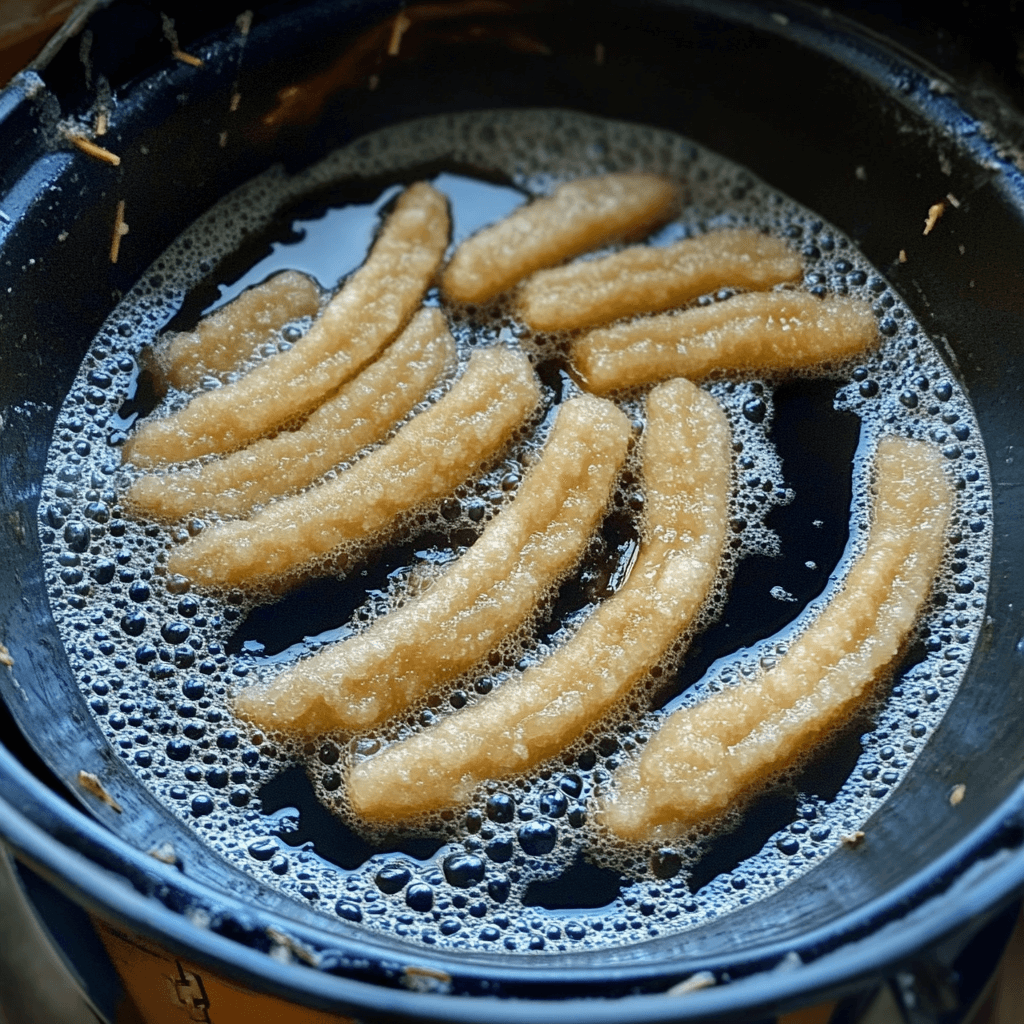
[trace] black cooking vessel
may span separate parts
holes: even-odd
[[[688,3],[451,3],[412,24],[398,57],[386,59],[366,42],[395,4],[350,2],[256,7],[247,36],[217,4],[177,21],[178,47],[204,58],[201,71],[174,57],[156,9],[128,2],[94,10],[83,34],[60,40],[39,70],[22,73],[0,97],[0,388],[3,557],[0,561],[0,635],[15,664],[0,670],[0,691],[9,710],[0,755],[0,835],[20,859],[90,912],[258,991],[366,1018],[541,1021],[585,1013],[590,1020],[748,1020],[847,991],[914,961],[922,950],[976,929],[1019,891],[1024,880],[1024,728],[1024,582],[1020,515],[1024,307],[1024,160],[1013,144],[1024,135],[1017,117],[992,96],[968,91],[917,59],[829,14],[796,4]],[[36,508],[54,419],[88,344],[117,301],[178,233],[220,196],[274,162],[296,169],[373,128],[440,111],[529,106],[563,107],[675,130],[747,166],[845,231],[887,277],[940,347],[975,404],[993,472],[994,555],[986,624],[962,690],[905,781],[867,824],[868,842],[839,852],[776,895],[687,933],[603,953],[532,957],[473,954],[453,958],[326,920],[258,885],[209,852],[137,783],[96,727],[73,681],[43,586]],[[123,158],[117,168],[74,149],[60,125],[88,109],[101,74],[115,96],[103,145]],[[319,952],[320,967],[281,963],[266,955],[268,926]],[[450,977],[441,994],[406,991],[410,963]],[[118,812],[82,792],[77,771],[93,772],[123,809]],[[699,970],[712,972],[718,984],[680,998],[663,993]],[[926,239],[921,232],[928,207],[952,191],[959,201]],[[110,258],[112,224],[122,200],[130,227],[115,265]],[[172,839],[180,864],[164,865],[145,852]],[[966,799],[951,808],[949,790],[962,782]],[[298,101],[281,105],[279,90],[295,85]]]

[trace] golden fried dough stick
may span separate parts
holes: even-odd
[[[168,383],[181,390],[189,390],[198,386],[205,377],[221,376],[239,368],[265,344],[275,339],[279,330],[290,321],[317,314],[320,302],[320,292],[315,282],[305,274],[290,270],[276,274],[261,284],[246,290],[229,303],[202,319],[193,331],[177,333],[162,339],[155,357]]]
[[[290,349],[267,358],[236,382],[195,396],[187,407],[162,419],[144,423],[124,447],[124,460],[146,467],[233,450],[310,410],[378,353],[414,313],[436,273],[448,241],[449,223],[446,198],[426,183],[415,183],[400,196],[362,267],[349,278],[302,339]]]
[[[727,369],[764,370],[798,368],[821,362],[847,358],[877,343],[877,325],[869,305],[861,300],[839,297],[820,300],[801,291],[747,293],[703,307],[639,319],[591,331],[573,344],[570,358],[589,389],[599,394],[678,376],[698,378],[714,370]]]
[[[712,397],[683,379],[657,387],[648,398],[643,467],[646,489],[647,521],[642,549],[626,583],[585,621],[576,634],[552,655],[475,704],[353,766],[347,789],[353,810],[366,819],[400,818],[465,801],[481,781],[525,771],[561,751],[617,703],[659,660],[704,605],[719,568],[725,536],[731,472],[730,431],[724,413]]]
[[[943,472],[939,451],[924,443],[891,436],[881,440],[876,454],[877,492],[866,547],[850,569],[842,587],[772,669],[670,715],[646,747],[639,761],[619,770],[617,782],[599,816],[611,831],[630,839],[649,839],[721,813],[752,787],[771,776],[847,716],[881,672],[897,657],[930,591],[941,561],[952,507],[952,492]]]
[[[698,237],[685,239],[666,247],[634,246],[606,257],[537,272],[524,283],[517,299],[522,320],[535,329],[549,331],[594,327],[617,319],[667,310],[725,286],[756,290],[801,279],[803,271],[802,259],[779,239],[746,229],[717,231]]]
[[[500,221],[478,232],[460,245],[442,275],[442,290],[449,299],[459,302],[484,302],[504,291],[529,274],[622,238],[639,239],[667,220],[678,210],[681,190],[679,184],[659,175],[640,173],[617,173],[571,181],[558,187],[550,196],[534,200]]]
[[[236,712],[265,730],[299,731],[315,735],[335,729],[367,729],[409,706],[433,685],[468,669],[529,616],[552,585],[578,558],[609,501],[611,488],[625,456],[631,428],[626,417],[613,403],[587,395],[572,399],[561,407],[541,459],[530,470],[513,502],[490,522],[474,545],[418,598],[374,622],[365,632],[324,650],[278,676],[269,686],[254,686],[242,692],[235,701]]]
[[[198,467],[137,478],[125,497],[132,511],[170,521],[186,515],[212,511],[227,516],[243,515],[258,505],[302,487],[366,446],[380,439],[420,401],[444,373],[453,371],[456,361],[455,344],[438,309],[422,309],[385,353],[312,413],[300,429],[257,441],[241,450]]]
[[[183,575],[202,587],[238,587],[287,575],[348,542],[359,542],[386,529],[404,512],[453,490],[495,454],[540,402],[539,385],[526,357],[503,348],[475,351],[466,370],[447,395],[403,427],[388,443],[373,451],[335,479],[306,492],[274,502],[249,520],[237,520],[212,527],[171,553],[168,570]]]

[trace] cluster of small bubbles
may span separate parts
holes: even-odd
[[[678,137],[648,128],[560,112],[516,111],[449,116],[400,125],[363,139],[293,178],[272,170],[224,201],[171,246],[100,331],[65,402],[54,436],[40,504],[39,527],[51,605],[84,698],[112,746],[148,788],[233,865],[331,919],[433,946],[540,953],[612,946],[688,929],[768,895],[829,855],[898,785],[939,723],[959,684],[982,622],[990,537],[991,486],[975,417],[965,396],[903,302],[845,238],[738,167]],[[135,518],[121,500],[132,470],[122,465],[121,448],[135,423],[143,355],[193,287],[297,198],[349,178],[408,178],[408,169],[441,162],[453,167],[491,167],[523,190],[537,194],[579,175],[642,168],[686,180],[690,191],[679,220],[655,235],[653,245],[727,226],[750,226],[785,238],[805,259],[804,288],[816,295],[853,295],[873,304],[882,344],[857,363],[827,368],[837,382],[836,405],[861,417],[864,438],[855,468],[851,559],[867,531],[871,441],[892,431],[926,440],[941,450],[957,490],[956,523],[937,596],[922,618],[917,639],[924,654],[876,704],[875,720],[850,779],[831,802],[804,793],[793,819],[754,856],[690,893],[687,872],[715,831],[704,826],[669,843],[639,847],[609,841],[594,827],[594,801],[610,784],[616,769],[638,756],[666,713],[647,706],[694,636],[727,601],[730,576],[743,556],[779,550],[766,517],[793,498],[772,439],[775,380],[736,375],[704,382],[726,410],[735,438],[728,556],[709,607],[640,686],[604,720],[535,773],[488,783],[461,808],[427,815],[416,826],[437,842],[423,857],[396,850],[392,835],[369,830],[346,806],[345,773],[354,762],[505,685],[571,635],[596,604],[620,586],[643,533],[638,524],[611,539],[598,532],[577,573],[585,602],[553,623],[554,594],[477,668],[372,734],[323,737],[313,744],[258,732],[232,716],[232,694],[281,667],[262,658],[257,640],[230,654],[229,640],[250,610],[277,597],[270,592],[202,593],[166,571],[167,550],[207,527],[198,519],[167,529]],[[399,524],[400,542],[428,532],[446,542],[424,544],[331,635],[348,636],[421,593],[515,495],[541,450],[556,405],[580,391],[566,364],[568,335],[533,335],[505,299],[486,307],[447,309],[463,367],[473,349],[502,343],[529,353],[543,381],[545,409],[501,457],[452,493]],[[302,764],[319,799],[376,851],[352,868],[322,860],[295,807],[264,811],[263,787]],[[770,669],[827,593],[782,634],[721,661],[669,707],[689,703]],[[549,911],[535,894],[571,874],[588,857],[620,879],[601,910]],[[642,524],[642,399],[628,394],[618,401],[635,426],[636,437],[609,508],[609,521]],[[337,573],[357,569],[373,552],[365,548],[341,553],[330,568]],[[296,321],[259,358],[297,342],[309,321]],[[184,405],[187,396],[170,388],[153,416]],[[727,289],[697,301],[727,301]],[[722,827],[742,824],[738,808]]]
[[[783,468],[769,435],[774,419],[773,389],[770,382],[762,380],[739,381],[718,381],[708,387],[729,415],[733,441],[734,465],[734,487],[729,510],[731,535],[728,543],[731,556],[737,559],[750,554],[775,555],[779,549],[779,538],[764,521],[771,511],[792,501],[794,494],[785,484]]]

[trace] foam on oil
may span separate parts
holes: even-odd
[[[668,132],[556,111],[500,112],[443,116],[401,125],[366,137],[293,178],[272,170],[229,196],[176,240],[119,306],[91,346],[57,423],[40,505],[40,527],[51,607],[84,695],[110,742],[146,785],[231,863],[298,900],[371,929],[438,946],[538,952],[616,945],[685,929],[768,895],[817,864],[858,828],[899,783],[945,712],[963,676],[982,621],[991,540],[988,469],[971,406],[908,309],[846,238],[742,169]],[[838,415],[860,418],[860,442],[852,462],[852,505],[832,522],[810,521],[780,539],[771,524],[803,497],[775,447],[776,396],[789,408],[793,383],[739,375],[705,383],[726,408],[734,433],[732,540],[716,593],[698,626],[611,717],[534,776],[490,783],[471,805],[421,822],[432,842],[363,834],[341,797],[345,765],[479,697],[565,639],[596,601],[615,590],[635,556],[642,499],[635,453],[584,562],[548,597],[536,621],[512,635],[486,663],[384,729],[295,748],[282,738],[257,735],[231,716],[230,695],[309,651],[350,634],[414,593],[466,547],[511,495],[542,444],[553,404],[575,390],[562,362],[562,338],[532,335],[502,306],[448,310],[463,365],[474,347],[504,343],[529,352],[543,378],[548,412],[500,460],[448,498],[405,519],[385,548],[363,547],[335,565],[329,629],[290,625],[296,641],[270,653],[250,633],[275,595],[198,593],[164,569],[170,547],[206,525],[197,519],[169,529],[131,518],[119,502],[132,471],[121,466],[120,448],[137,412],[140,354],[221,265],[308,195],[380,180],[378,201],[343,206],[339,221],[365,251],[379,208],[396,194],[392,183],[427,173],[453,200],[455,241],[533,195],[576,176],[632,169],[668,174],[686,181],[690,198],[680,217],[651,239],[657,245],[721,226],[755,226],[783,236],[804,254],[809,291],[857,295],[872,301],[884,344],[865,360],[806,377],[808,390],[828,388]],[[916,635],[913,660],[878,702],[851,774],[835,791],[816,790],[796,768],[789,773],[793,811],[753,854],[708,876],[701,859],[714,836],[691,835],[670,848],[609,847],[587,824],[587,799],[643,744],[668,710],[735,681],[775,657],[806,615],[803,599],[771,579],[772,555],[792,556],[809,530],[833,533],[843,553],[832,566],[806,559],[806,593],[824,599],[866,538],[873,440],[886,431],[922,438],[941,448],[957,492],[957,509],[942,577]],[[330,841],[302,840],[302,817],[279,795],[279,781],[304,778],[295,765],[303,765],[321,802],[338,812]],[[309,247],[276,245],[271,258],[256,264],[223,298],[285,266],[311,270],[322,283],[354,269],[353,259],[326,269]],[[622,407],[642,431],[643,403],[626,395]],[[744,569],[755,563],[769,567],[754,587]],[[775,610],[760,623],[744,620],[750,607]],[[186,396],[170,393],[154,415],[183,403]],[[297,340],[302,323],[282,331],[280,346]],[[285,598],[268,613],[303,607]],[[744,823],[739,811],[717,834]]]

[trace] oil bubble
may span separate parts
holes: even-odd
[[[468,888],[482,881],[486,872],[485,863],[477,856],[466,853],[454,853],[445,858],[443,863],[444,875],[449,884],[458,888]]]

